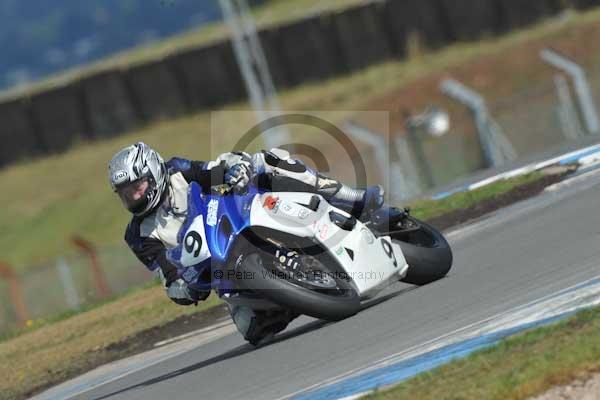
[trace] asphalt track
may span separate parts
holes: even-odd
[[[450,275],[441,281],[419,288],[401,284],[393,286],[358,315],[337,323],[325,323],[307,318],[299,319],[273,342],[259,349],[246,345],[237,333],[227,334],[181,355],[158,363],[71,398],[82,399],[253,399],[277,399],[299,394],[306,389],[409,348],[413,348],[448,333],[598,276],[600,269],[600,174],[592,173],[584,178],[580,177],[571,184],[562,185],[538,197],[505,209],[482,221],[451,233],[449,237],[455,253],[455,263]]]

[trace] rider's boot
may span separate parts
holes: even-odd
[[[238,330],[250,344],[257,346],[266,343],[278,333],[284,330],[290,322],[299,315],[287,310],[254,310],[246,306],[234,306],[230,308],[231,316]]]
[[[338,182],[338,187],[333,195],[326,196],[325,193],[320,193],[334,206],[339,208],[364,221],[369,219],[372,214],[383,206],[384,202],[384,189],[379,185],[368,187],[365,189],[360,189],[352,188],[344,184]]]

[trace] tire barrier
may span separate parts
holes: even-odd
[[[158,59],[126,67],[120,66],[85,72],[80,76],[67,79],[58,86],[24,95],[6,96],[0,101],[0,167],[19,160],[60,152],[83,140],[95,140],[122,134],[144,123],[217,107],[246,98],[245,88],[229,41],[222,41],[197,48],[185,49]],[[468,41],[521,28],[558,13],[568,7],[583,10],[600,5],[600,0],[378,0],[339,11],[310,16],[284,25],[267,27],[259,32],[275,85],[280,88],[291,87],[312,81],[317,81],[361,69],[388,59],[406,57],[411,40],[416,36],[421,46],[430,49],[440,48],[456,41]]]

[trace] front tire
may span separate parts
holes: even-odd
[[[412,217],[407,217],[403,223],[412,225],[413,229],[403,230],[399,230],[390,234],[393,240],[401,246],[402,251],[409,266],[407,274],[402,280],[403,282],[418,285],[424,285],[440,279],[446,276],[451,268],[453,260],[452,251],[447,241],[437,229]]]
[[[257,292],[274,302],[297,313],[308,315],[317,318],[332,321],[342,320],[355,314],[360,310],[360,299],[356,291],[348,281],[339,277],[344,275],[332,273],[338,288],[334,291],[328,290],[316,290],[307,288],[292,280],[282,278],[269,267],[274,256],[260,252],[246,254],[238,265],[238,271],[253,278],[239,280],[239,287]]]

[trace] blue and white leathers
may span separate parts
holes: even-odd
[[[236,242],[245,230],[251,227],[264,227],[311,240],[327,251],[351,279],[361,299],[372,297],[386,286],[405,277],[408,267],[399,245],[386,236],[377,237],[361,221],[356,221],[351,228],[339,226],[332,218],[332,214],[350,217],[347,213],[330,205],[324,198],[311,193],[297,192],[266,192],[250,186],[246,194],[204,194],[196,183],[191,183],[188,198],[188,216],[179,233],[179,245],[168,251],[168,259],[177,265],[183,278],[193,287],[201,290],[214,289],[227,301],[235,292],[233,279],[239,279],[233,270],[240,255]],[[316,207],[308,207],[315,196],[319,198]]]

